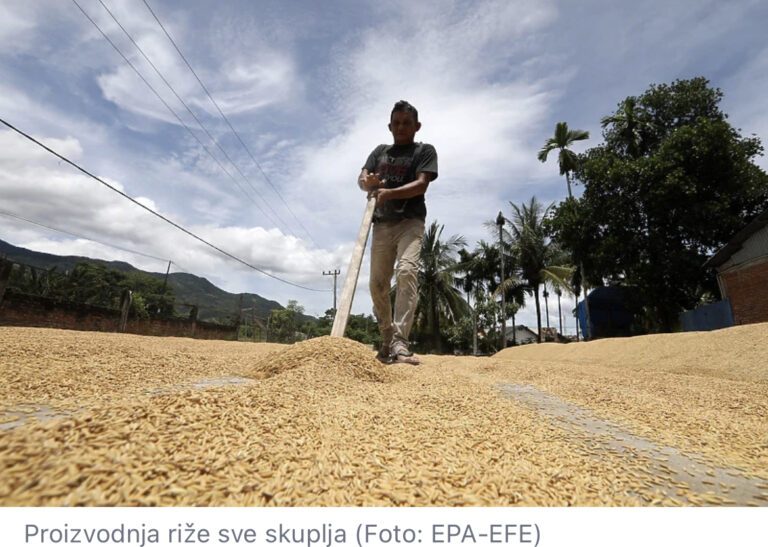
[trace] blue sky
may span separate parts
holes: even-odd
[[[768,139],[765,91],[768,87],[768,4],[763,1],[493,1],[224,1],[219,2],[147,0],[259,163],[259,167],[238,142],[141,0],[102,0],[219,144],[213,143],[156,74],[98,0],[77,0],[229,173],[228,177],[71,1],[4,1],[0,6],[0,116],[162,214],[252,264],[304,286],[329,290],[333,282],[321,272],[336,268],[345,272],[365,203],[354,181],[370,149],[391,139],[386,127],[392,103],[404,98],[418,106],[423,127],[417,138],[436,145],[441,175],[427,193],[428,219],[445,225],[445,234],[463,234],[472,248],[479,239],[492,239],[482,223],[534,196],[546,203],[563,199],[567,189],[554,161],[541,165],[535,154],[560,120],[591,132],[591,139],[575,147],[578,152],[601,143],[599,121],[625,97],[642,93],[651,84],[704,75],[726,94],[722,104],[735,128]],[[67,166],[4,127],[0,131],[0,211],[175,262],[173,268],[201,275],[230,292],[255,292],[285,304],[295,298],[316,316],[332,305],[332,293],[305,291],[270,279],[217,254]],[[147,270],[164,271],[163,261],[132,254],[0,215],[0,238],[36,250],[128,261]],[[371,313],[366,256],[353,309],[357,313]],[[535,325],[533,309],[525,309],[517,322]],[[550,306],[551,322],[556,325],[556,306]],[[223,156],[221,146],[243,175]]]

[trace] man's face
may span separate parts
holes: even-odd
[[[388,126],[394,138],[395,145],[406,145],[414,142],[415,133],[420,129],[421,125],[415,121],[412,113],[405,111],[395,111],[392,115],[392,119]]]

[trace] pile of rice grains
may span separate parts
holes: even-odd
[[[0,328],[0,505],[255,506],[345,506],[624,505],[729,503],[727,497],[685,495],[685,485],[666,486],[646,457],[597,448],[536,409],[499,393],[498,384],[532,386],[577,405],[648,438],[746,474],[763,486],[768,476],[768,380],[766,376],[768,324],[722,330],[716,345],[703,341],[713,333],[595,342],[510,349],[490,358],[422,356],[422,366],[380,365],[369,347],[345,339],[319,338],[289,346],[25,328]],[[709,355],[687,358],[703,347]]]

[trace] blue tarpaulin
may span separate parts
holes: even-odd
[[[628,289],[624,287],[599,287],[588,294],[591,324],[591,339],[616,336],[630,336],[634,315],[626,306],[627,293]],[[577,316],[582,334],[587,337],[587,321],[585,304],[583,300],[577,304]]]

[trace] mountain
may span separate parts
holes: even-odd
[[[169,274],[168,283],[174,290],[178,313],[185,314],[189,313],[190,307],[179,304],[198,305],[198,318],[202,320],[230,320],[237,315],[238,307],[243,308],[245,313],[250,315],[252,307],[257,318],[266,318],[272,309],[284,309],[278,302],[266,299],[256,294],[249,293],[237,294],[227,292],[217,287],[206,279],[192,274],[179,272]],[[59,272],[71,271],[80,261],[103,265],[108,268],[126,272],[139,271],[161,279],[165,278],[165,273],[143,271],[125,262],[103,260],[79,256],[62,256],[38,252],[15,246],[0,240],[0,257],[4,256],[13,261],[49,270],[54,267]],[[305,315],[304,319],[315,319]],[[242,295],[242,305],[239,304]]]

